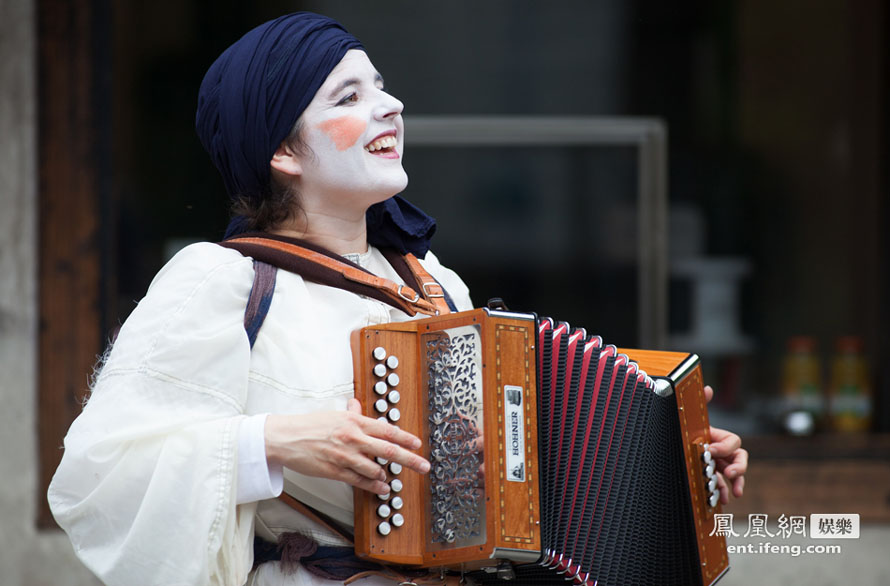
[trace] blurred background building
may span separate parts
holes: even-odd
[[[542,312],[594,330],[619,346],[654,345],[700,353],[707,378],[718,390],[711,421],[742,433],[753,456],[745,499],[730,506],[742,535],[749,514],[859,513],[863,535],[833,556],[735,555],[725,584],[837,584],[856,573],[860,584],[890,584],[890,394],[888,320],[890,257],[888,178],[890,10],[880,0],[665,2],[610,0],[393,2],[329,1],[218,1],[0,0],[0,422],[0,561],[2,585],[94,584],[45,508],[44,490],[60,456],[61,438],[78,411],[97,355],[141,297],[155,272],[185,242],[220,239],[229,214],[223,186],[192,130],[197,90],[205,70],[223,49],[254,25],[291,10],[315,10],[337,18],[362,40],[391,92],[406,104],[408,197],[440,220],[435,252],[468,281],[476,304],[498,295],[513,309]],[[455,115],[483,124],[510,115],[519,129],[573,122],[650,128],[666,157],[652,163],[635,143],[600,137],[572,142],[553,138],[485,144],[447,143],[422,128]],[[657,215],[639,195],[645,184],[655,186]]]

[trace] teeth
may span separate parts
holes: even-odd
[[[396,137],[391,135],[379,139],[373,142],[364,148],[368,151],[372,152],[386,148],[392,148],[397,145],[397,141]]]

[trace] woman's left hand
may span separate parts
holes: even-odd
[[[710,431],[711,440],[710,451],[716,462],[717,467],[718,485],[721,503],[728,504],[730,499],[730,490],[736,498],[742,497],[745,481],[744,475],[747,469],[748,461],[748,452],[741,447],[741,438],[732,432],[711,426]],[[704,388],[706,399],[709,403],[714,395],[713,388],[706,384]]]

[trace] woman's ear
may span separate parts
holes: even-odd
[[[291,147],[283,141],[273,155],[269,165],[274,169],[279,172],[292,177],[299,177],[302,173],[302,166],[300,157],[294,151]]]

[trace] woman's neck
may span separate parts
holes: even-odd
[[[270,233],[302,239],[327,249],[337,254],[364,253],[368,250],[366,222],[363,214],[359,217],[349,218],[321,213],[305,212],[300,214],[298,218],[269,230]]]

